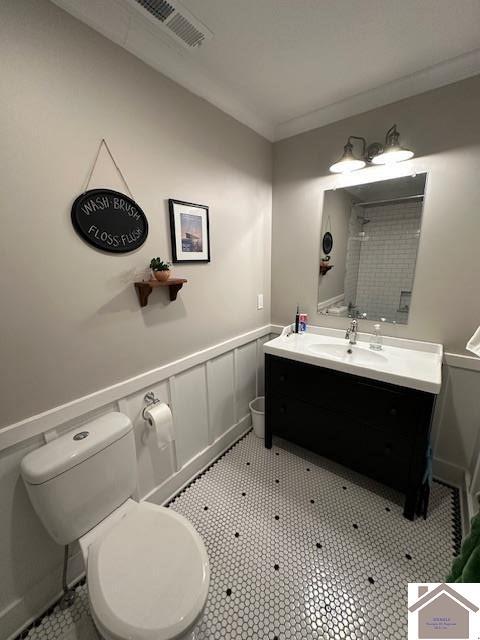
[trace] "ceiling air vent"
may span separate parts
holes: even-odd
[[[128,0],[130,4],[140,11],[160,28],[165,31],[177,41],[187,48],[199,47],[204,41],[212,38],[213,34],[198,20],[178,2],[173,0],[170,3],[165,0]]]
[[[138,3],[140,5],[153,16],[159,20],[163,22],[175,11],[174,7],[170,3],[163,0],[136,0]]]

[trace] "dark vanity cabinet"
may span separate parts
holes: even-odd
[[[413,521],[422,490],[431,423],[436,395],[373,380],[267,354],[265,358],[265,447],[271,448],[273,434],[289,440],[398,490],[406,495],[404,515]]]

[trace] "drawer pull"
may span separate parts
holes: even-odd
[[[398,412],[396,408],[391,408],[389,411],[389,415],[393,417],[396,417],[398,414]]]
[[[285,406],[283,404],[280,408],[280,413],[285,414],[287,410]]]
[[[281,382],[285,382],[286,380],[286,376],[282,374],[282,375],[279,376],[280,383]]]

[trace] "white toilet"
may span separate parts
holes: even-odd
[[[136,456],[132,423],[126,415],[112,412],[85,425],[79,431],[68,433],[31,452],[21,462],[21,472],[34,508],[47,530],[56,542],[62,545],[78,540],[85,560],[88,590],[92,616],[100,634],[107,640],[194,640],[194,628],[201,619],[207,598],[210,572],[207,553],[202,540],[189,521],[172,510],[149,503],[137,503],[131,497],[136,485]]]

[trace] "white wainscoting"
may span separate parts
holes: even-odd
[[[281,333],[282,326],[266,325],[163,366],[20,422],[0,430],[0,502],[4,516],[0,521],[0,574],[3,578],[0,593],[0,640],[7,639],[41,612],[57,596],[61,572],[62,550],[51,541],[33,512],[19,475],[19,461],[28,451],[41,445],[45,436],[54,437],[58,433],[75,428],[96,416],[114,410],[119,410],[130,416],[134,425],[137,453],[137,497],[161,504],[165,502],[239,438],[250,426],[248,403],[255,395],[263,393],[263,344],[271,335]],[[466,495],[470,497],[480,489],[478,390],[480,386],[480,361],[476,358],[445,353],[445,383],[439,403],[434,433],[436,474],[445,481],[460,485],[468,482]],[[146,391],[154,391],[157,397],[170,404],[175,421],[176,443],[159,451],[154,435],[147,427],[141,416]],[[81,565],[78,553],[73,548],[72,578],[78,575]]]
[[[76,420],[92,411],[113,402],[117,402],[130,395],[144,389],[149,389],[160,381],[165,380],[225,353],[239,348],[248,343],[262,338],[270,333],[270,324],[235,337],[213,346],[197,352],[175,361],[98,391],[0,429],[0,451],[22,441],[55,428],[64,426],[67,422]]]
[[[7,427],[0,431],[0,496],[6,517],[1,518],[0,529],[2,586],[0,596],[0,640],[10,638],[44,610],[59,593],[62,556],[62,550],[51,541],[32,510],[19,474],[19,462],[28,451],[41,445],[46,439],[75,428],[97,416],[116,409],[128,415],[134,424],[137,458],[137,483],[136,498],[163,504],[248,430],[251,424],[248,404],[255,396],[263,392],[263,343],[269,339],[270,324],[181,359]],[[158,448],[154,432],[150,430],[141,415],[146,391],[153,391],[158,398],[170,405],[174,419],[175,442],[162,450]],[[78,551],[73,547],[71,579],[77,577],[81,565]],[[19,531],[24,547],[28,544],[28,553],[19,551]]]
[[[449,460],[455,458],[457,466],[464,470],[465,502],[467,508],[465,512],[469,520],[479,512],[480,485],[480,358],[470,355],[446,353],[444,358],[447,366],[447,372],[442,390],[444,397],[444,403],[442,409],[442,427],[439,431],[437,443],[442,449],[442,455]]]

